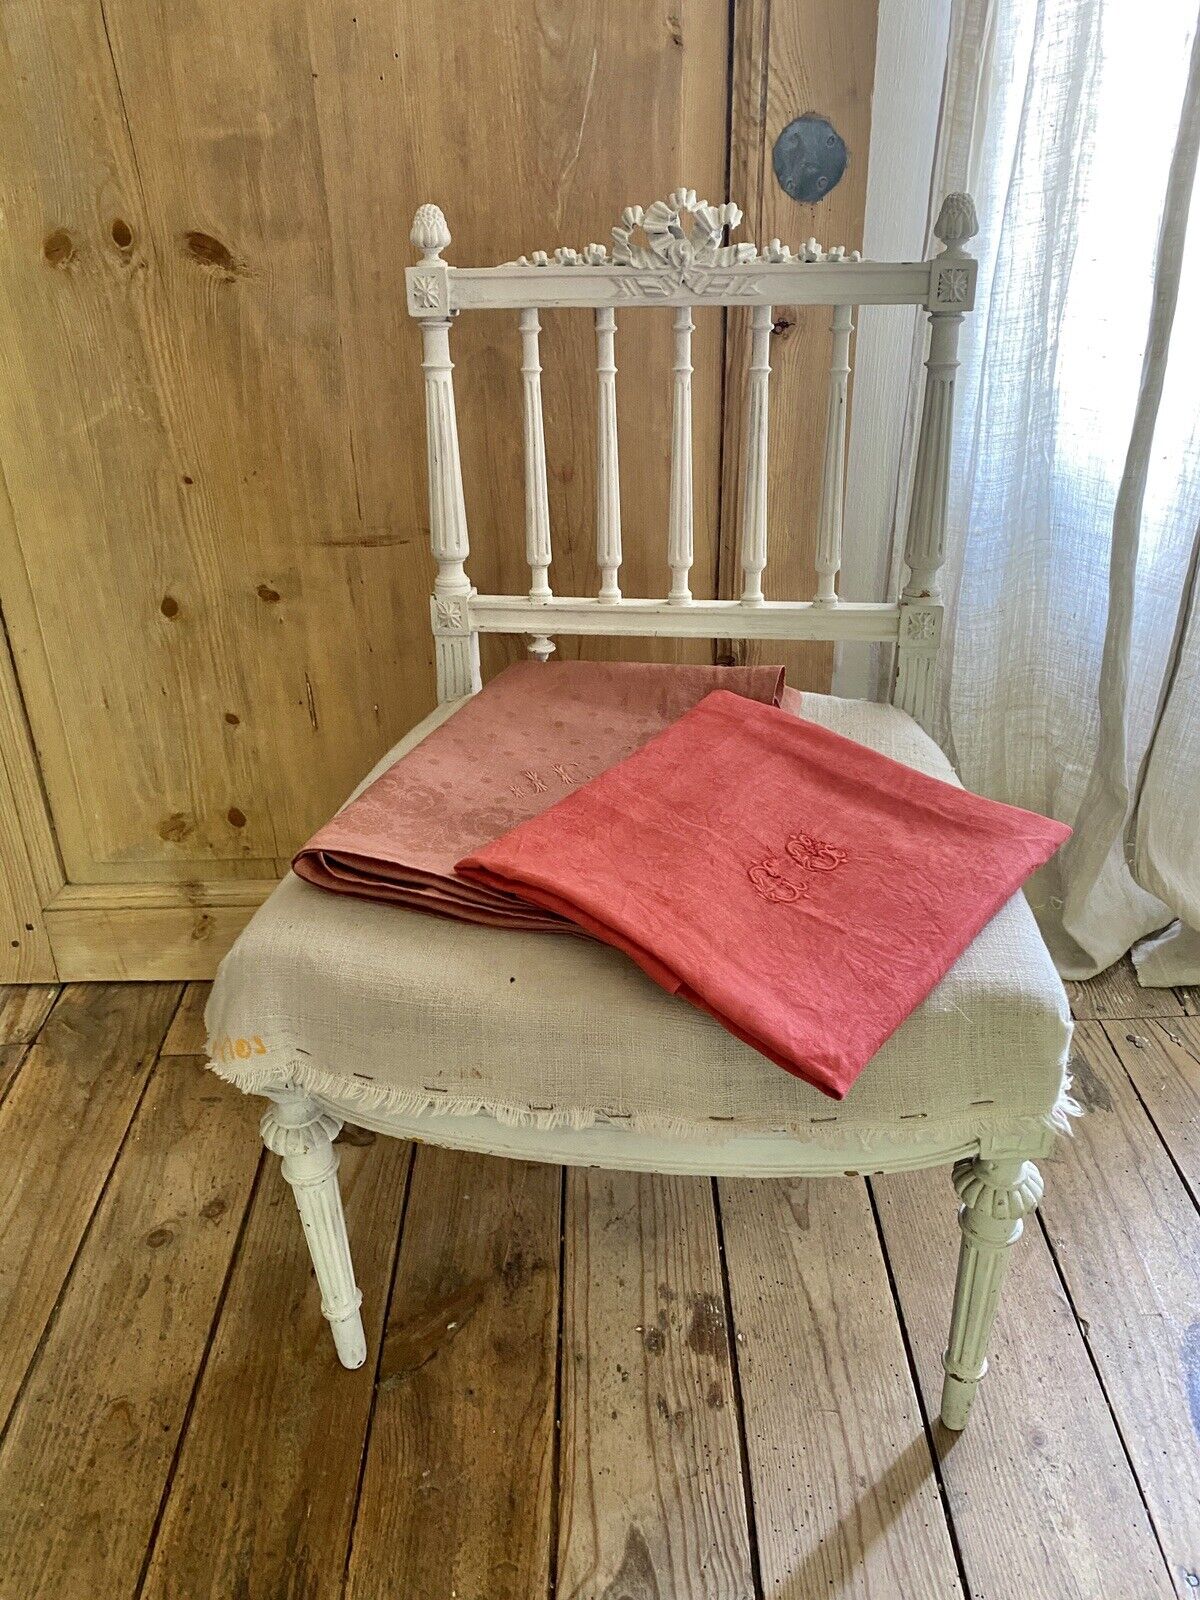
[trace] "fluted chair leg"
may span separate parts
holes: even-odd
[[[962,1235],[948,1346],[942,1361],[945,1371],[940,1417],[947,1429],[963,1430],[978,1387],[987,1370],[986,1348],[995,1319],[1011,1247],[1023,1232],[1023,1219],[1035,1210],[1044,1191],[1042,1178],[1034,1163],[1017,1157],[998,1160],[977,1158],[958,1161],[953,1170],[953,1183],[960,1200],[959,1222]]]
[[[273,1105],[262,1117],[260,1128],[264,1144],[282,1158],[282,1172],[293,1190],[321,1294],[323,1315],[329,1320],[339,1361],[347,1368],[357,1368],[366,1361],[366,1343],[360,1311],[362,1295],[355,1282],[337,1175],[339,1158],[332,1142],[341,1128],[340,1121],[299,1090],[272,1095]]]

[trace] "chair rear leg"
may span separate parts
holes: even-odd
[[[366,1343],[360,1311],[362,1295],[355,1282],[337,1177],[339,1157],[331,1142],[340,1130],[341,1122],[298,1089],[272,1094],[273,1104],[262,1117],[260,1127],[264,1144],[282,1158],[282,1172],[293,1190],[321,1294],[323,1315],[329,1320],[339,1360],[346,1368],[357,1368],[366,1361]]]
[[[1035,1164],[1016,1157],[994,1160],[976,1158],[959,1161],[953,1168],[953,1183],[960,1200],[959,1221],[962,1235],[948,1346],[942,1361],[945,1371],[940,1414],[944,1426],[955,1431],[964,1429],[973,1399],[987,1368],[986,1349],[996,1315],[1010,1249],[1023,1232],[1023,1219],[1035,1210],[1043,1194],[1043,1181]]]

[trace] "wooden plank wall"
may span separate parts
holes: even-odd
[[[624,204],[650,202],[684,180],[714,200],[731,188],[747,209],[746,236],[860,240],[876,0],[776,0],[687,0],[661,11],[626,0],[498,0],[486,10],[451,0],[419,24],[410,0],[199,1],[180,9],[138,0],[12,0],[0,10],[1,101],[0,370],[0,601],[16,668],[0,734],[26,854],[8,849],[0,892],[0,978],[205,976],[300,844],[371,763],[433,704],[419,347],[402,302],[410,217],[417,201],[436,197],[451,220],[451,261],[485,261],[605,236]],[[475,582],[516,592],[524,589],[517,336],[511,317],[476,316],[454,335]],[[668,320],[631,312],[618,335],[627,593],[664,593],[670,366]],[[592,590],[593,344],[586,318],[547,315],[543,340],[557,586]],[[775,584],[809,588],[828,341],[781,316],[776,439],[796,430],[776,463]],[[721,493],[723,395],[745,350],[716,311],[696,318],[696,593],[716,593],[735,527]],[[814,107],[833,118],[851,147],[850,171],[818,215],[787,200],[771,177],[770,143],[789,118]],[[826,683],[828,661],[792,662],[797,682]],[[489,641],[490,671],[521,651],[521,641]]]

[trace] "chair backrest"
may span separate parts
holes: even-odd
[[[421,205],[410,236],[422,259],[407,272],[408,311],[423,325],[431,543],[438,570],[431,606],[440,700],[478,689],[480,632],[527,633],[533,653],[546,659],[558,634],[879,641],[896,645],[895,702],[930,726],[934,665],[943,625],[938,577],[943,557],[958,325],[973,305],[976,265],[964,247],[977,230],[974,206],[965,194],[944,201],[934,231],[945,248],[932,260],[913,263],[874,262],[809,241],[794,252],[776,239],[764,248],[728,240],[742,218],[737,205],[712,206],[683,188],[646,209],[628,208],[612,231],[614,248],[561,249],[493,267],[459,268],[441,259],[451,237],[441,210]],[[853,309],[863,304],[921,305],[930,315],[929,353],[905,549],[909,577],[895,603],[842,603],[834,585],[841,562],[847,393]],[[449,344],[452,319],[463,310],[482,309],[517,311],[524,401],[526,552],[532,581],[525,595],[479,595],[465,573],[469,551]],[[809,600],[767,600],[762,589],[768,551],[767,466],[771,329],[773,305],[832,306],[832,342],[817,540],[817,592]],[[694,600],[688,588],[693,546],[691,375],[692,307],[750,306],[752,331],[745,387],[745,455],[740,523],[741,599]],[[617,307],[669,307],[674,329],[672,444],[667,542],[671,589],[662,599],[625,598],[620,590],[621,532],[615,348]],[[601,580],[597,597],[557,597],[547,581],[552,556],[539,349],[539,308],[591,309],[596,333],[597,437],[596,557]]]

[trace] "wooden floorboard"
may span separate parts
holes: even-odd
[[[206,1048],[206,1034],[203,1015],[212,983],[196,981],[186,984],[182,998],[162,1046],[163,1055],[204,1055]]]
[[[0,1109],[0,1218],[0,1422],[1,1428],[37,1346],[148,1079],[180,993],[180,985],[71,985],[56,1004]]]
[[[822,1600],[828,1596],[918,1595],[928,1600],[962,1596],[962,1591],[867,1193],[862,1179],[720,1182],[720,1195],[763,1587],[768,1600]]]
[[[557,1593],[559,1600],[686,1594],[698,1600],[745,1600],[753,1588],[735,1396],[711,1183],[706,1179],[576,1170],[568,1173],[563,1287],[562,1416]]]
[[[410,1156],[408,1145],[348,1127],[338,1142],[341,1184],[368,1340],[369,1364],[350,1373],[337,1364],[291,1191],[270,1158],[258,1184],[150,1563],[144,1600],[226,1600],[230,1596],[333,1600],[341,1591],[361,1457],[373,1396],[375,1365],[393,1267]],[[259,1151],[252,1103],[244,1103],[239,1145],[247,1160]]]
[[[0,1417],[12,1413],[0,1450],[0,1598],[183,1600],[800,1600],[888,1595],[921,1600],[1163,1600],[1200,1591],[1200,1216],[1200,1021],[1195,991],[1142,991],[1127,966],[1074,988],[1077,1095],[1090,1113],[1045,1165],[1046,1200],[1015,1252],[984,1382],[967,1432],[950,1436],[935,1422],[958,1236],[946,1170],[873,1180],[757,1183],[709,1183],[545,1168],[429,1149],[409,1148],[347,1128],[340,1143],[348,1223],[364,1300],[369,1362],[353,1374],[337,1366],[290,1192],[256,1138],[260,1107],[203,1073],[205,984],[0,988]]]
[[[1041,1216],[1179,1591],[1193,1590],[1200,1567],[1200,1217],[1100,1025],[1082,1022],[1075,1032],[1074,1055],[1086,1063],[1093,1086],[1093,1114],[1080,1120],[1072,1146],[1051,1163]]]
[[[0,1045],[0,1104],[2,1104],[32,1046],[29,1042],[16,1044]]]
[[[454,1594],[465,1600],[540,1600],[549,1593],[558,1333],[561,1174],[557,1168],[424,1148],[418,1151],[379,1371],[379,1382],[351,1554],[347,1592],[355,1600],[446,1600]]]
[[[1135,1025],[1105,1024],[1103,1029],[1194,1200],[1200,1202],[1200,1019],[1181,1018]]]
[[[1139,985],[1133,963],[1126,957],[1092,979],[1082,982],[1068,982],[1066,986],[1073,1016],[1078,1020],[1103,1020],[1183,1015],[1184,1005],[1177,991],[1171,988],[1144,988]]]
[[[0,1450],[0,1548],[15,1554],[0,1574],[3,1600],[113,1600],[135,1594],[158,1508],[258,1163],[241,1097],[192,1062],[160,1063],[151,1081],[62,1298],[52,1329],[37,1355]]]
[[[0,985],[0,1046],[6,1046],[30,1043],[35,1039],[51,1009],[60,989],[60,985]]]
[[[1164,1563],[1110,1412],[1040,1231],[1033,1225],[1015,1247],[989,1355],[989,1368],[964,1433],[953,1434],[934,1421],[933,1432],[945,1494],[973,1600],[1157,1600],[1172,1593]],[[955,1197],[945,1169],[872,1178],[883,1234],[928,1419],[937,1419],[958,1246]]]

